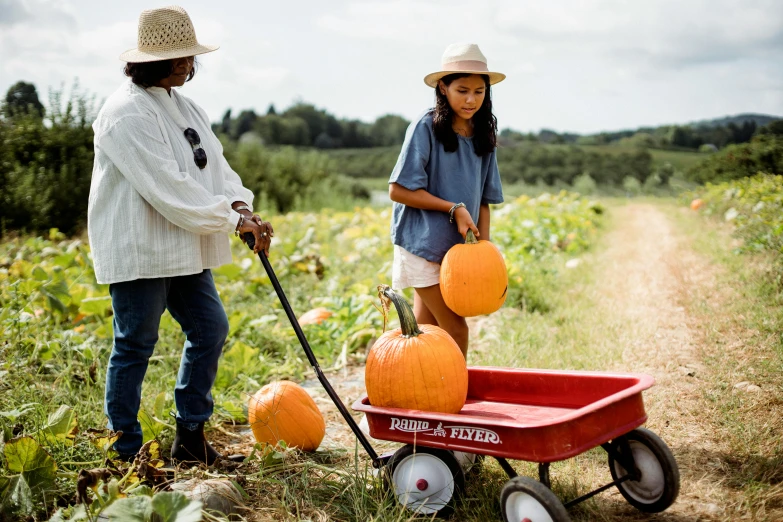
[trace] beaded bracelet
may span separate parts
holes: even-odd
[[[449,222],[452,223],[454,222],[454,213],[456,209],[461,207],[466,209],[466,205],[461,202],[454,205],[453,205],[449,211]]]

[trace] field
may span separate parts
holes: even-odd
[[[650,427],[670,445],[679,463],[683,482],[679,499],[664,516],[636,513],[613,489],[570,511],[573,520],[780,520],[783,515],[780,429],[783,398],[781,353],[783,318],[780,293],[770,278],[766,254],[735,254],[736,242],[726,224],[717,224],[669,200],[603,200],[600,204],[569,193],[523,196],[494,210],[492,236],[506,256],[511,292],[503,310],[491,316],[471,320],[470,365],[634,371],[652,374],[659,384],[645,395]],[[87,516],[74,503],[78,471],[103,466],[108,453],[102,405],[105,368],[111,345],[111,309],[106,288],[95,284],[85,238],[68,238],[53,229],[47,237],[18,237],[0,245],[0,395],[0,424],[5,455],[0,472],[2,516],[46,519],[61,507],[58,517]],[[251,455],[240,469],[227,473],[245,489],[249,520],[407,520],[411,518],[372,474],[367,460],[312,374],[259,263],[239,242],[234,242],[234,263],[215,270],[215,279],[232,326],[214,391],[216,410],[208,433],[221,450]],[[334,315],[322,324],[306,326],[305,333],[344,401],[349,404],[362,393],[365,352],[384,327],[375,296],[375,285],[389,282],[391,246],[388,240],[389,209],[358,208],[351,212],[292,213],[274,218],[276,237],[270,259],[298,315],[314,307],[328,307]],[[319,452],[267,451],[255,446],[246,423],[248,395],[269,381],[283,378],[301,381],[327,417],[327,436]],[[172,438],[173,389],[183,338],[177,324],[166,314],[143,389],[142,420],[146,438],[160,440],[164,456]],[[498,520],[498,493],[506,479],[498,466],[488,460],[469,480],[454,520]],[[553,467],[553,490],[568,500],[610,479],[604,455],[592,452]],[[93,515],[124,490],[132,497],[152,494],[129,475],[103,492],[90,493]],[[179,471],[179,477],[220,475],[196,469]],[[535,475],[533,466],[516,462],[518,473]],[[8,455],[28,455],[26,462]]]
[[[649,148],[648,151],[652,156],[654,166],[659,166],[669,162],[677,171],[683,172],[687,170],[692,166],[704,160],[709,154],[689,151],[670,150]],[[591,146],[583,144],[582,148],[606,153],[618,154],[629,149],[628,148],[616,145],[597,145]]]

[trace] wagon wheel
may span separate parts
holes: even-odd
[[[463,491],[465,479],[464,473],[458,461],[450,451],[442,450],[419,446],[406,445],[395,452],[387,465],[387,479],[398,501],[407,508],[418,513],[428,515],[435,514],[440,517],[446,517],[453,512],[455,501]]]
[[[502,515],[505,522],[570,522],[570,517],[562,503],[552,491],[539,482],[529,477],[518,476],[508,481],[502,489],[500,498]]]
[[[635,466],[639,473],[639,480],[629,480],[617,485],[618,490],[628,502],[638,510],[648,513],[657,513],[665,510],[675,501],[678,495],[680,486],[679,470],[675,459],[667,445],[655,434],[649,430],[643,428],[639,428],[612,442],[612,446],[615,452],[622,453],[622,444],[623,440],[627,441],[632,455]],[[610,471],[614,480],[629,473],[610,453],[609,458]]]

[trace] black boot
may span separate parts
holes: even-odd
[[[198,462],[210,466],[221,456],[207,441],[204,435],[204,423],[198,423],[196,430],[189,430],[183,425],[177,422],[176,433],[171,450],[171,458],[175,461],[194,463]]]

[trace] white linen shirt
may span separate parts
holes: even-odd
[[[172,89],[170,95],[161,87],[142,88],[127,80],[103,105],[93,126],[95,157],[88,206],[88,231],[97,282],[101,285],[141,279],[190,275],[231,262],[229,235],[236,229],[240,216],[230,205],[240,200],[252,206],[253,195],[224,159],[222,145],[213,132],[205,112],[191,100]],[[193,150],[183,134],[187,126],[197,130],[208,159],[207,167],[202,170],[195,164]]]

